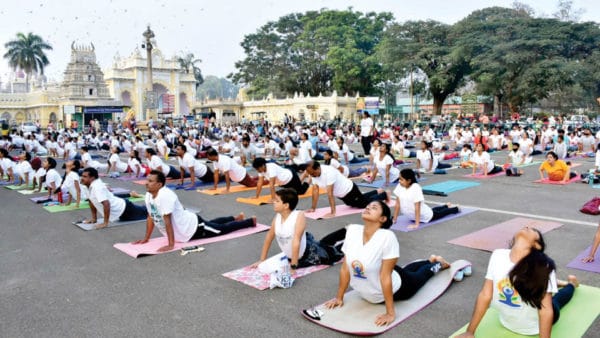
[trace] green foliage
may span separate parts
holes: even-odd
[[[52,50],[52,46],[48,43],[44,41],[41,37],[30,32],[26,35],[19,32],[16,37],[16,39],[10,41],[5,44],[7,51],[4,55],[4,58],[8,60],[8,63],[14,70],[19,69],[23,70],[27,75],[27,83],[29,78],[32,73],[43,74],[45,66],[49,65],[49,61],[44,51],[47,50]]]
[[[191,70],[194,75],[196,82],[196,90],[204,81],[204,79],[200,68],[195,64],[203,61],[200,59],[195,59],[194,53],[188,53],[184,56],[181,56],[176,59],[179,63],[182,71],[189,74]]]
[[[209,75],[205,78],[203,83],[199,86],[198,86],[196,94],[198,99],[202,100],[207,99],[215,99],[220,98],[227,99],[231,99],[235,98],[239,90],[239,87],[234,85],[227,79]]]

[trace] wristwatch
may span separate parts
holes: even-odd
[[[298,266],[297,264],[292,264],[291,263],[290,268],[295,270],[296,268],[297,270]]]

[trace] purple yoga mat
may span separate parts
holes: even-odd
[[[507,248],[510,241],[516,232],[525,226],[533,227],[544,233],[551,231],[563,225],[563,224],[555,222],[518,217],[505,222],[488,227],[460,237],[448,241],[448,243],[491,252],[496,249]]]
[[[52,199],[49,199],[47,195],[43,195],[45,196],[34,197],[30,198],[31,201],[35,203],[39,203],[41,201],[56,201],[57,199],[53,197]]]
[[[567,265],[567,267],[575,269],[587,271],[591,272],[600,273],[600,255],[597,250],[595,257],[595,261],[588,263],[581,262],[583,258],[587,257],[590,250],[591,246],[583,251],[572,261]]]
[[[420,223],[418,229],[408,229],[408,225],[414,224],[414,221],[403,215],[399,215],[398,220],[392,225],[390,229],[405,232],[409,232],[419,230],[426,227],[460,217],[467,215],[474,212],[479,209],[473,208],[469,208],[461,207],[459,213],[455,214],[449,215],[440,219],[427,223]]]

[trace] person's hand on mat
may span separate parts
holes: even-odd
[[[594,262],[594,256],[589,255],[581,260],[583,261],[581,262],[588,263]]]
[[[336,298],[334,298],[324,303],[324,306],[329,309],[332,309],[338,307],[342,307],[343,305],[343,300]]]
[[[91,220],[85,219],[87,220],[83,220],[82,223],[87,224],[92,224],[97,222],[97,220]]]
[[[166,252],[172,250],[174,247],[174,245],[166,245],[162,247],[157,250],[157,252]]]
[[[376,318],[375,323],[376,325],[381,326],[385,326],[389,325],[394,321],[395,317],[395,315],[387,313],[380,315]]]
[[[412,230],[417,229],[419,228],[419,224],[413,223],[411,224],[407,227],[407,229]]]
[[[264,260],[260,260],[256,262],[251,265],[250,264],[250,268],[254,269],[258,268],[258,267],[263,261]]]
[[[307,213],[314,213],[315,211],[315,209],[313,208],[309,208],[311,209],[308,209],[304,212]]]
[[[467,332],[465,332],[459,335],[455,336],[455,338],[473,338],[475,337],[474,334]]]
[[[131,244],[136,245],[140,244],[144,244],[148,242],[148,239],[141,239],[143,240],[139,240],[132,242],[131,243]]]
[[[330,213],[332,212],[328,213],[324,215],[323,216],[322,218],[324,219],[333,218],[335,217],[335,213]]]

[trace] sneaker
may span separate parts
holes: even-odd
[[[463,270],[459,270],[454,276],[453,279],[454,281],[459,282],[463,280],[464,278],[464,272]]]
[[[442,268],[442,264],[440,262],[436,262],[436,263],[432,265],[430,269],[434,274],[439,272]]]
[[[472,267],[470,266],[465,267],[462,271],[465,274],[463,275],[468,277],[472,275]]]
[[[303,310],[303,313],[314,320],[320,320],[322,315],[324,313],[314,308],[312,309],[307,309]]]

